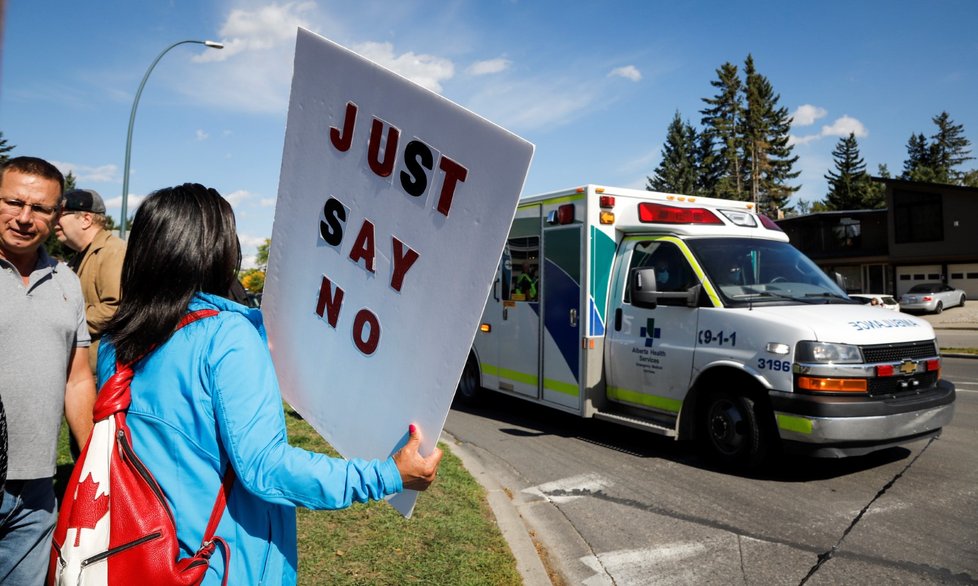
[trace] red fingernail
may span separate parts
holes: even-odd
[[[412,436],[413,435],[416,433],[416,427],[414,424],[410,424],[409,427],[409,432]]]

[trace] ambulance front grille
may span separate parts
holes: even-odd
[[[936,372],[929,372],[907,377],[897,377],[875,378],[869,380],[869,384],[868,391],[871,396],[890,395],[897,396],[912,393],[917,393],[928,389],[932,389],[937,383],[938,379]]]
[[[900,362],[906,359],[917,360],[938,357],[938,351],[934,340],[912,342],[861,346],[865,362],[869,364]]]

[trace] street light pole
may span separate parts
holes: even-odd
[[[193,40],[183,40],[170,45],[161,52],[150,65],[144,75],[134,98],[129,121],[126,145],[123,179],[123,188],[121,208],[120,237],[125,240],[126,231],[129,173],[132,137],[135,117],[140,97],[146,83],[151,73],[157,64],[168,51],[182,44],[201,44],[207,47],[217,49],[223,49],[224,45],[220,42]]]

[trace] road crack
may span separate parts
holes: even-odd
[[[845,530],[839,540],[829,550],[818,555],[816,562],[799,584],[799,586],[803,586],[807,581],[815,575],[826,562],[832,558],[839,549],[846,538],[876,501],[882,497],[896,482],[900,478],[905,474],[924,453],[937,438],[937,436],[933,436],[921,450],[904,468],[885,484],[869,502],[860,511]]]

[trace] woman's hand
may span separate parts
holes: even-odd
[[[422,457],[418,451],[421,443],[421,435],[418,427],[411,423],[409,427],[409,441],[392,457],[400,473],[404,488],[423,492],[434,481],[442,456],[442,452],[437,446],[427,458]]]

